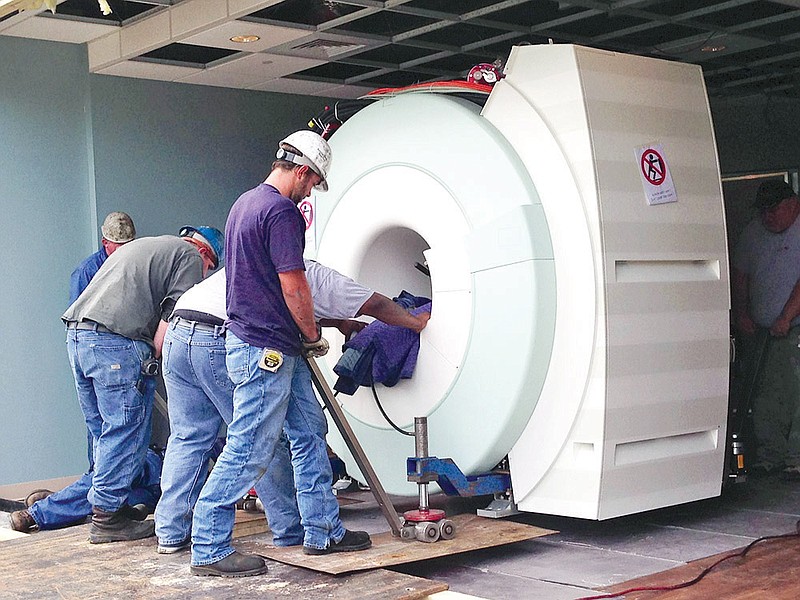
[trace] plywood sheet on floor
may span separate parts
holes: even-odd
[[[235,539],[252,535],[267,533],[268,529],[268,525],[263,511],[253,511],[237,510],[235,516],[234,531],[233,533]]]
[[[278,548],[271,546],[260,549],[258,553],[278,561],[331,574],[341,574],[413,562],[521,541],[551,534],[555,531],[504,520],[479,517],[475,515],[463,514],[452,517],[458,530],[453,540],[442,540],[432,543],[402,540],[388,532],[372,536],[373,546],[367,550],[353,553],[334,553],[322,556],[306,556],[299,547]]]
[[[139,541],[92,545],[88,543],[88,524],[62,530],[34,533],[24,539],[10,540],[0,545],[0,600],[19,600],[49,598],[103,600],[111,598],[145,598],[159,600],[227,599],[258,598],[348,599],[352,598],[413,600],[447,589],[446,584],[384,570],[378,570],[337,577],[270,561],[267,575],[233,579],[194,576],[189,571],[189,552],[167,555],[157,555],[155,537]],[[252,537],[248,542],[236,540],[235,545],[247,552],[256,548]]]
[[[624,596],[626,600],[706,600],[710,599],[741,600],[797,600],[800,596],[800,537],[794,536],[789,538],[760,542],[743,557],[731,558],[720,564],[696,584],[676,590],[631,592]],[[605,590],[603,592],[619,592],[627,589],[645,587],[664,587],[690,581],[721,558],[740,551],[733,551],[698,560],[679,567],[619,584]]]

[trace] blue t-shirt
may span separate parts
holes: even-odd
[[[303,254],[305,239],[305,223],[300,212],[292,201],[282,195],[271,185],[262,184],[244,194],[234,203],[229,214],[225,232],[226,244],[225,263],[227,276],[226,297],[229,329],[238,337],[252,346],[276,349],[290,356],[299,355],[302,347],[299,329],[295,323],[284,300],[278,273],[304,269]]]
[[[78,265],[72,273],[70,280],[70,294],[69,303],[71,306],[89,283],[108,257],[105,248],[101,247],[99,250],[88,257]]]

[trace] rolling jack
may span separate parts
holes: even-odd
[[[407,511],[403,514],[407,527],[413,526],[415,539],[425,542],[434,542],[440,539],[448,540],[454,538],[456,528],[454,523],[450,520],[445,518],[445,511],[429,507],[428,482],[438,480],[436,473],[424,472],[420,459],[428,458],[428,434],[426,417],[416,417],[414,430],[415,444],[415,458],[408,458],[408,481],[416,481],[419,489],[419,509]]]
[[[401,518],[395,510],[386,492],[348,422],[331,389],[313,358],[305,358],[311,373],[312,382],[318,391],[326,408],[341,434],[348,448],[352,454],[392,532],[393,536],[406,540],[416,540],[424,542],[434,542],[440,539],[451,539],[455,534],[455,523],[445,518],[444,512],[428,508],[427,482],[420,482],[420,509],[416,511],[409,511]],[[421,442],[417,441],[417,453],[427,453],[427,432],[425,432],[424,446],[420,446]]]

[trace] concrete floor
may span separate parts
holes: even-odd
[[[679,566],[693,560],[744,546],[758,537],[793,532],[800,517],[800,483],[782,481],[777,477],[766,477],[734,485],[724,491],[722,497],[602,522],[597,522],[527,513],[516,516],[511,520],[560,531],[550,536],[479,551],[395,567],[397,571],[445,582],[452,591],[492,600],[540,599],[545,600],[571,600],[592,594],[597,589]],[[341,515],[347,527],[377,533],[389,530],[370,492],[344,492],[344,497],[356,501],[342,506]],[[445,508],[451,514],[470,512],[487,504],[487,499],[456,499],[432,496],[431,505]],[[395,499],[398,511],[413,508],[414,499]],[[0,527],[8,527],[7,513],[0,513]]]
[[[787,482],[773,476],[756,479],[727,487],[721,497],[611,520],[599,522],[527,513],[510,518],[514,521],[560,531],[553,535],[494,548],[392,568],[398,571],[448,583],[452,591],[492,600],[571,600],[590,595],[597,589],[679,566],[691,561],[744,546],[758,537],[795,532],[800,515],[800,482]],[[348,526],[376,532],[386,529],[375,504],[368,499],[364,503],[343,507],[341,512]],[[487,502],[433,498],[431,504],[443,506],[452,513],[471,511]]]

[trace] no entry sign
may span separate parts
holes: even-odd
[[[636,149],[635,153],[642,182],[647,202],[650,205],[662,204],[677,201],[677,196],[662,144],[650,144]]]

